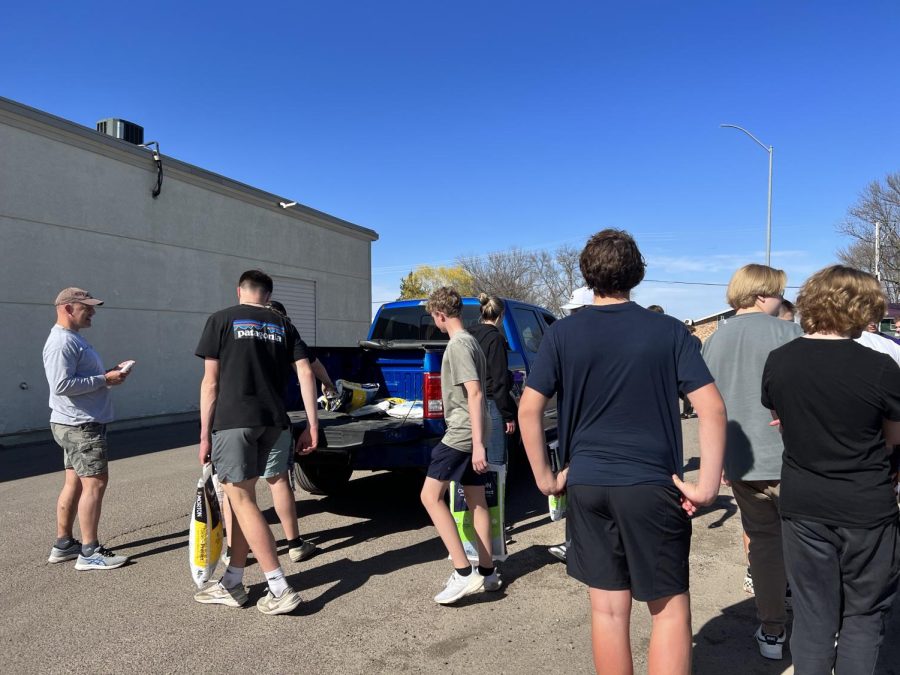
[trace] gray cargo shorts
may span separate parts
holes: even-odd
[[[255,427],[220,430],[212,432],[212,447],[211,460],[222,483],[237,483],[264,475],[271,453],[283,431],[281,427],[256,426]]]
[[[79,477],[90,477],[108,473],[106,425],[97,423],[87,423],[79,425],[66,425],[51,423],[50,428],[56,442],[64,450],[64,468],[74,470]]]

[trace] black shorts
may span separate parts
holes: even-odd
[[[687,592],[689,588],[689,565],[691,521],[680,505],[680,494],[675,487],[648,485],[605,487],[599,486],[573,485],[568,487],[567,527],[571,544],[567,553],[567,570],[569,575],[591,587],[603,590],[630,590],[635,600],[646,602]]]
[[[432,450],[431,459],[427,472],[427,476],[440,481],[452,481],[465,486],[484,486],[487,479],[487,473],[479,474],[475,471],[472,462],[472,454],[455,449],[442,443],[438,443]]]

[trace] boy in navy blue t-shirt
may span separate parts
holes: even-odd
[[[632,658],[628,631],[632,599],[647,602],[653,619],[648,661],[649,671],[690,672],[691,640],[688,563],[691,532],[689,514],[717,498],[722,467],[726,421],[724,405],[695,341],[678,319],[646,310],[630,301],[630,291],[643,279],[645,263],[632,237],[622,230],[604,230],[591,237],[581,255],[580,265],[586,284],[594,291],[594,303],[576,314],[553,323],[544,338],[519,406],[521,435],[539,487],[546,495],[568,491],[569,574],[590,587],[594,663],[616,672],[630,671]],[[683,462],[679,392],[687,394],[700,420],[701,469],[698,486],[681,480]],[[549,398],[557,396],[560,449],[569,468],[554,477],[547,460],[542,419]]]

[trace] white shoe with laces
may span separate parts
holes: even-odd
[[[455,570],[447,582],[443,591],[442,591],[433,598],[439,604],[451,604],[457,601],[466,595],[474,593],[483,588],[485,579],[479,574],[478,570],[473,568],[471,573],[466,576],[461,576]]]
[[[775,660],[781,660],[783,657],[783,647],[786,637],[786,630],[779,636],[771,635],[764,633],[761,624],[754,636],[757,642],[760,653],[764,658]]]

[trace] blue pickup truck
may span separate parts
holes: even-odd
[[[355,470],[375,470],[428,467],[432,448],[445,431],[441,394],[440,372],[442,356],[448,338],[437,329],[422,300],[389,302],[379,308],[366,340],[361,341],[358,348],[317,348],[316,352],[334,381],[339,378],[358,383],[378,383],[378,398],[394,397],[422,402],[423,415],[420,419],[358,418],[342,413],[319,411],[320,437],[318,450],[299,459],[295,465],[295,478],[301,487],[313,494],[331,494],[344,486]],[[508,359],[515,398],[520,395],[546,328],[556,319],[547,309],[512,300],[505,300],[503,330],[509,346]],[[475,325],[480,319],[480,305],[476,298],[463,298],[463,325]],[[553,400],[544,419],[549,442],[556,436],[556,409]],[[296,435],[305,425],[305,414],[301,411],[289,412]],[[518,446],[518,437],[511,440],[511,449]]]

